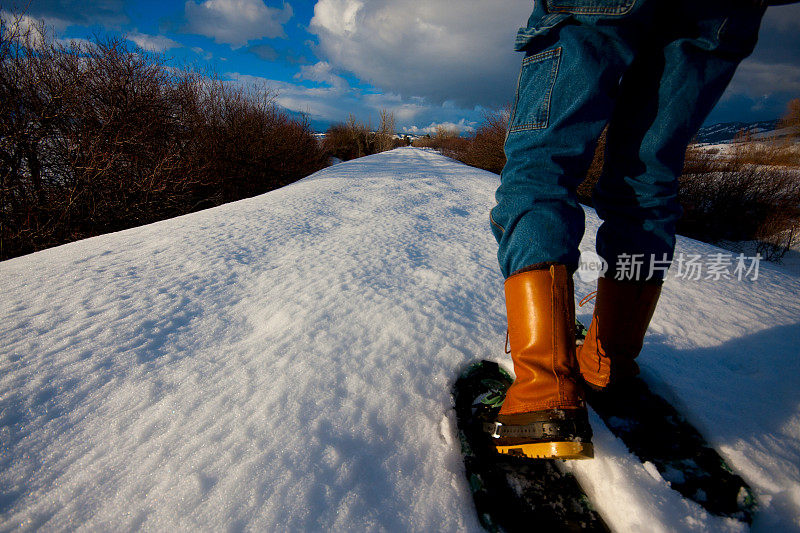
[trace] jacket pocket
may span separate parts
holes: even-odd
[[[514,47],[516,51],[521,51],[525,49],[530,42],[549,33],[553,28],[561,24],[572,16],[566,13],[552,13],[546,15],[527,27],[519,29]]]
[[[637,0],[546,0],[547,10],[551,13],[564,13],[594,15],[623,15],[628,13],[633,7]]]
[[[515,106],[509,133],[547,128],[549,121],[551,95],[558,72],[562,48],[559,47],[526,57],[523,61],[518,83]]]

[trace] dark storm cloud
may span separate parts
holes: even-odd
[[[758,43],[752,55],[741,64],[728,89],[720,102],[712,113],[707,122],[768,120],[780,117],[785,113],[787,104],[790,99],[800,97],[800,14],[800,4],[768,8],[762,23]]]
[[[486,2],[479,0],[462,0],[454,11],[452,2],[441,0],[416,1],[411,0],[318,0],[309,29],[317,36],[319,43],[315,51],[337,71],[351,73],[378,88],[408,97],[422,97],[431,102],[451,101],[463,107],[479,106],[494,107],[512,99],[520,58],[511,48],[517,28],[525,23],[531,7],[531,0],[509,0],[502,2]],[[745,61],[721,104],[723,110],[740,112],[748,117],[729,119],[772,118],[781,114],[790,95],[800,96],[800,53],[800,5],[769,8],[765,17],[759,45],[751,58]]]
[[[265,61],[276,62],[280,62],[297,65],[301,65],[309,63],[308,59],[302,55],[290,49],[284,50],[283,49],[279,50],[267,44],[259,44],[248,48],[248,52],[253,54]]]
[[[25,1],[11,2],[5,2],[3,8],[7,10],[23,10],[27,7],[26,13],[34,18],[55,19],[67,24],[86,25],[92,25],[97,24],[112,27],[117,27],[128,22],[128,18],[123,9],[124,0],[36,0],[29,2]]]

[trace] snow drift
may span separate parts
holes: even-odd
[[[511,366],[503,351],[505,324],[502,285],[487,219],[498,177],[421,149],[400,149],[335,166],[263,196],[139,228],[78,242],[0,263],[0,530],[69,529],[247,530],[479,531],[462,470],[449,389],[459,370],[474,359],[489,358]],[[778,267],[762,263],[757,281],[668,278],[641,357],[644,376],[657,391],[676,402],[756,491],[761,508],[754,530],[800,530],[800,280]],[[741,529],[737,523],[713,517],[669,488],[654,469],[640,463],[593,417],[597,460],[570,465],[609,524],[618,531],[712,531]],[[721,250],[689,239],[679,239],[679,253],[711,254]],[[598,220],[589,208],[583,249],[591,249]],[[577,298],[594,289],[576,278]],[[578,318],[588,321],[591,310],[581,307]]]

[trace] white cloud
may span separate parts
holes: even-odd
[[[203,57],[203,59],[207,61],[212,59],[213,58],[213,54],[212,53],[207,51],[200,47],[192,47],[191,50],[196,54],[202,57]]]
[[[363,6],[363,2],[356,0],[328,0],[317,2],[314,9],[314,17],[312,21],[312,25],[316,25],[337,36],[343,36],[355,34],[357,27],[356,17]]]
[[[405,97],[421,96],[438,103],[451,99],[461,105],[500,105],[513,99],[514,86],[522,56],[512,50],[517,28],[525,25],[531,10],[531,0],[508,0],[501,2],[487,2],[483,0],[425,0],[318,0],[309,29],[319,38],[318,54],[330,63],[334,69],[352,72],[361,79],[383,90],[397,92]]]
[[[0,12],[0,18],[5,26],[11,31],[11,36],[15,39],[29,39],[29,44],[34,48],[39,48],[43,43],[46,34],[53,35],[53,32],[61,31],[66,27],[66,23],[59,19],[41,19],[21,14],[15,14],[4,10]]]
[[[249,41],[264,38],[284,37],[283,25],[293,16],[291,5],[284,3],[282,8],[267,7],[262,0],[206,0],[199,4],[192,0],[185,3],[186,31],[212,37],[216,42],[229,44],[236,48],[246,45]]]
[[[411,133],[416,135],[435,134],[442,128],[448,131],[456,131],[459,133],[470,133],[475,131],[475,122],[469,122],[462,118],[458,123],[448,122],[443,122],[439,123],[433,122],[427,127],[420,128],[416,126],[404,127],[403,130],[406,133]]]
[[[68,22],[62,19],[50,17],[44,18],[38,18],[26,15],[16,14],[3,10],[0,14],[2,21],[11,32],[12,38],[22,40],[29,39],[28,43],[34,48],[39,49],[48,37],[65,47],[69,47],[74,44],[80,47],[86,47],[92,44],[90,40],[83,38],[56,38],[57,34],[69,26]]]
[[[319,62],[313,65],[304,65],[300,67],[300,72],[293,76],[297,79],[302,79],[312,81],[329,85],[340,91],[345,91],[349,89],[349,85],[347,81],[341,77],[333,73],[330,63],[324,62]]]
[[[181,44],[171,39],[158,35],[150,35],[134,32],[127,35],[127,39],[133,42],[142,49],[154,52],[162,52],[171,48],[181,47]]]
[[[236,73],[228,73],[226,76],[242,84],[252,86],[267,86],[277,91],[276,102],[283,107],[292,111],[306,113],[316,120],[328,122],[344,122],[351,113],[363,122],[369,122],[376,126],[379,121],[379,112],[384,109],[394,113],[398,131],[416,132],[436,132],[436,125],[443,124],[462,131],[472,131],[480,115],[480,110],[464,109],[452,106],[434,105],[428,104],[420,99],[405,100],[396,94],[364,93],[353,89],[343,91],[334,86],[309,88],[300,85]],[[418,120],[424,120],[428,126],[420,127]]]

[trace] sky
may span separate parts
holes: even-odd
[[[0,0],[0,9],[5,20],[22,6],[30,19],[44,19],[59,39],[91,39],[97,35],[118,35],[130,40],[130,45],[165,54],[175,66],[191,65],[212,70],[224,79],[243,84],[265,84],[278,92],[277,103],[290,111],[309,114],[313,128],[323,132],[331,123],[344,122],[350,114],[377,127],[381,109],[393,112],[399,133],[422,134],[435,131],[439,125],[470,133],[480,124],[484,115],[512,101],[522,55],[512,49],[517,28],[525,25],[532,5],[530,0],[487,1],[483,0],[290,0],[282,2],[273,0],[20,0],[16,3]],[[776,119],[784,113],[788,100],[800,95],[800,4],[770,8],[762,23],[759,42],[753,55],[742,63],[732,83],[705,123]]]

